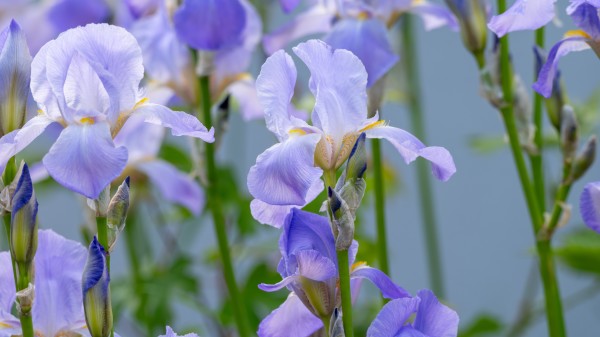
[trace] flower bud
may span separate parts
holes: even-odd
[[[129,197],[130,179],[128,176],[119,187],[110,202],[108,209],[107,221],[108,229],[108,251],[111,252],[117,240],[119,234],[124,230],[129,204]]]
[[[457,18],[460,26],[461,37],[465,46],[479,61],[482,57],[486,46],[487,36],[487,8],[482,0],[446,0],[446,4]],[[479,67],[483,66],[481,63]]]
[[[95,236],[89,247],[88,256],[82,277],[82,282],[83,302],[87,327],[90,333],[91,337],[110,337],[113,323],[109,286],[110,278],[106,262],[106,252],[104,248],[98,241]]]
[[[329,337],[345,337],[345,334],[343,325],[342,314],[338,309],[339,308],[335,308],[334,312],[331,317],[330,324],[330,326]]]
[[[595,159],[596,146],[597,140],[596,136],[591,136],[588,140],[584,146],[583,150],[578,155],[575,160],[572,173],[572,179],[577,180],[582,177],[593,163]]]
[[[557,131],[560,131],[561,113],[562,109],[567,100],[565,91],[560,78],[561,72],[557,69],[553,82],[551,98],[545,99],[546,110],[550,121]],[[540,73],[541,68],[546,61],[547,56],[542,49],[535,47],[534,50],[536,62],[536,73]]]
[[[38,233],[37,218],[38,205],[29,171],[28,167],[25,163],[20,174],[15,192],[12,198],[11,227],[11,238],[10,243],[12,254],[16,263],[28,265],[32,262],[37,249],[37,237]]]
[[[0,34],[0,135],[3,135],[22,127],[25,122],[27,106],[30,95],[30,79],[32,58],[30,54],[25,36],[18,24],[13,19],[8,27]]]
[[[333,218],[333,226],[336,239],[336,250],[341,251],[348,250],[352,243],[354,236],[354,217],[351,213],[347,203],[341,198],[335,190],[330,187],[328,189],[328,198],[330,210]]]
[[[573,108],[569,105],[565,105],[562,110],[561,127],[560,137],[561,143],[560,143],[564,161],[569,162],[573,161],[576,153],[578,142],[578,129],[576,119]]]
[[[87,199],[87,204],[89,208],[95,212],[96,217],[107,217],[108,208],[110,200],[110,183],[99,194],[98,198],[94,199]]]

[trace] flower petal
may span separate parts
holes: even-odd
[[[268,284],[262,283],[258,285],[258,288],[266,292],[272,292],[277,291],[289,285],[293,282],[297,280],[297,276],[296,275],[292,275],[284,278],[279,282],[275,284]]]
[[[367,78],[367,73],[360,59],[349,51],[339,49],[335,50],[322,41],[318,40],[309,40],[292,49],[309,68],[311,75],[309,82],[309,86],[316,100],[312,117],[313,123],[327,134],[339,140],[347,133],[356,131],[367,117],[367,94],[366,90]]]
[[[184,206],[194,214],[199,215],[204,205],[205,201],[202,190],[196,181],[170,164],[161,160],[153,160],[151,161],[143,161],[137,164],[136,168],[145,173],[150,179],[153,185],[159,189],[161,195],[167,200]]]
[[[600,7],[600,2],[582,1],[572,1],[567,9],[567,13],[570,15],[577,27],[581,28],[583,30],[595,40],[600,39],[600,18],[598,14],[598,10]]]
[[[165,335],[161,335],[158,337],[198,337],[198,335],[194,333],[192,333],[180,336],[176,333],[174,332],[170,326],[167,326],[166,329],[166,333]]]
[[[15,285],[12,272],[7,272],[12,270],[12,264],[10,254],[9,252],[0,252],[0,270],[5,271],[5,272],[0,273],[0,336],[5,337],[3,336],[9,337],[14,333],[21,333],[20,328],[20,323],[19,319],[11,315],[11,311],[15,300]],[[16,329],[9,329],[12,331],[4,331],[2,324],[8,325],[7,330],[12,326]]]
[[[580,211],[582,218],[587,226],[592,229],[600,233],[600,182],[593,182],[585,185],[585,186],[580,198]]]
[[[413,298],[407,297],[405,298],[395,299],[386,304],[378,314],[367,330],[367,337],[396,337],[409,317],[415,312],[416,312],[419,305],[420,299],[415,297]]]
[[[300,136],[292,137],[282,143],[275,144],[257,157],[256,164],[252,166],[248,174],[247,184],[250,194],[256,198],[273,205],[304,205],[309,190],[322,175],[322,170],[314,166],[314,151],[321,137],[317,133]]]
[[[229,85],[228,90],[232,97],[237,101],[240,106],[240,112],[244,121],[247,121],[264,118],[264,109],[258,97],[254,80],[248,77]]]
[[[24,149],[39,136],[40,136],[47,127],[54,122],[45,116],[43,115],[39,115],[28,121],[21,129],[13,131],[10,133],[3,136],[0,140],[0,167],[4,167],[10,158]]]
[[[133,114],[137,116],[143,116],[145,122],[169,128],[174,136],[189,136],[202,139],[207,142],[212,143],[214,140],[214,127],[209,130],[195,117],[182,111],[174,111],[162,105],[147,103],[134,110]]]
[[[590,48],[586,41],[586,37],[570,37],[560,41],[552,47],[545,64],[541,68],[537,81],[533,85],[533,89],[544,97],[549,98],[552,93],[553,84],[558,68],[558,62],[560,58],[571,52],[585,50]]]
[[[510,8],[500,15],[493,16],[488,24],[488,28],[494,32],[499,38],[510,32],[522,30],[534,30],[544,26],[555,17],[555,13],[554,4],[557,0],[516,0]]]
[[[57,32],[62,32],[72,28],[85,25],[89,23],[96,23],[105,22],[111,13],[106,2],[102,0],[89,0],[85,1],[77,0],[63,0],[55,2],[49,10],[47,14],[49,20],[54,26]]]
[[[109,183],[120,175],[126,164],[128,155],[125,147],[116,148],[113,143],[108,123],[98,123],[90,125],[70,125],[62,131],[58,139],[43,158],[43,162],[50,175],[58,182],[64,186],[89,198],[96,199],[100,193]]]
[[[395,65],[399,58],[393,51],[387,35],[388,33],[384,23],[377,18],[367,19],[368,20],[350,19],[345,19],[337,22],[333,29],[324,39],[328,43],[334,48],[349,50],[361,60],[368,74],[367,88],[371,86],[382,77]]]
[[[424,2],[418,2],[414,5],[410,7],[410,12],[414,13],[420,16],[423,22],[426,31],[432,30],[447,25],[451,29],[455,31],[458,30],[458,23],[456,18],[448,8],[444,6],[432,3]]]
[[[439,302],[435,295],[429,290],[420,290],[417,295],[421,301],[413,324],[414,328],[418,330],[427,336],[446,337],[456,337],[458,333],[458,328],[459,318],[456,312]]]
[[[257,333],[259,337],[279,337],[283,336],[292,337],[305,337],[309,336],[324,326],[321,320],[311,313],[294,293],[291,293],[286,300],[280,307],[276,309],[261,322]]]
[[[299,275],[314,281],[327,281],[337,276],[337,270],[336,266],[331,259],[323,255],[318,251],[310,249],[306,249],[300,251],[295,254],[298,266],[298,271]]]
[[[386,274],[379,270],[371,267],[366,266],[362,266],[355,269],[351,272],[351,278],[355,279],[358,278],[368,279],[370,281],[380,290],[384,298],[393,299],[406,297],[410,297],[409,293],[401,287],[395,284]]]
[[[452,157],[448,151],[444,148],[435,146],[427,147],[419,140],[414,136],[406,131],[398,128],[387,126],[380,126],[365,130],[367,138],[382,138],[388,140],[398,151],[404,159],[407,164],[413,161],[420,156],[430,161],[432,167],[432,171],[435,177],[442,181],[446,181],[457,171]]]

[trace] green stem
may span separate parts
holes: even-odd
[[[352,306],[350,282],[350,276],[348,254],[348,250],[343,251],[337,251],[338,266],[339,270],[340,290],[342,302],[342,316],[344,328],[345,336],[348,337],[354,337],[352,311]]]
[[[500,39],[500,64],[503,96],[506,103],[501,112],[509,138],[511,149],[532,222],[534,235],[536,239],[536,245],[540,261],[539,266],[544,288],[548,329],[551,337],[566,337],[561,300],[549,236],[545,238],[538,236],[543,226],[543,218],[539,208],[536,195],[530,182],[518,135],[513,108],[512,73],[510,67],[508,34]],[[503,13],[506,9],[506,0],[498,0],[498,12]]]
[[[110,259],[110,255],[108,252],[109,247],[108,236],[108,227],[107,220],[106,216],[102,217],[103,216],[97,216],[96,218],[98,241],[104,248],[107,252],[106,257],[106,261],[107,271],[110,277],[110,265],[111,267]],[[111,337],[114,337],[114,323],[110,322],[111,327],[112,325]],[[110,297],[110,283],[108,285],[109,289],[108,293]],[[111,304],[112,302],[109,297],[108,303]],[[112,315],[110,315],[110,319],[112,320]],[[110,308],[110,309],[112,313],[112,308]]]
[[[537,151],[537,153],[531,155],[530,159],[533,177],[533,184],[535,189],[538,205],[543,213],[545,210],[545,185],[543,167],[543,133],[542,96],[538,93],[534,93],[534,124],[535,126],[534,141]],[[536,45],[542,48],[544,47],[544,26],[535,32]],[[534,75],[534,80],[537,79],[537,71]]]
[[[430,170],[426,161],[422,160],[417,160],[417,173],[424,235],[426,243],[429,273],[431,279],[432,289],[438,297],[445,298],[439,238],[435,213],[435,205],[432,191]],[[412,15],[406,14],[403,19],[402,34],[402,41],[404,65],[408,106],[411,118],[411,129],[415,136],[426,143],[426,133],[424,123],[424,112],[422,105],[420,80],[418,69],[417,45],[414,37]]]
[[[27,311],[29,312],[19,314],[19,318],[21,323],[22,337],[34,337],[34,331],[32,319],[31,311]],[[28,288],[30,281],[30,277],[29,273],[30,269],[25,265],[19,265],[17,269],[18,269],[18,279],[15,279],[17,286],[17,290],[20,291]]]
[[[12,256],[12,249],[10,248],[11,242],[11,213],[5,213],[3,217],[6,234],[8,246],[8,249],[11,253],[11,260],[13,272],[13,280],[15,280],[16,291],[17,290],[18,291],[17,281],[16,266],[14,260]]]
[[[381,144],[379,139],[372,139],[372,152],[375,198],[375,208],[377,236],[378,255],[380,268],[385,274],[389,274],[388,250],[387,245],[386,225],[385,216],[385,196],[383,179],[384,171],[383,173],[381,150]]]
[[[226,223],[218,189],[218,179],[215,162],[215,148],[213,143],[205,143],[205,155],[208,183],[208,207],[212,213],[214,229],[217,237],[218,245],[223,265],[223,273],[232,303],[233,312],[240,336],[245,337],[250,335],[248,321],[244,303],[241,298],[236,282],[230,253],[226,229]],[[199,79],[199,87],[202,106],[201,107],[202,115],[204,124],[208,127],[212,127],[210,88],[209,76],[201,76]]]

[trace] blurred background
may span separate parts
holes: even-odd
[[[434,182],[447,303],[459,313],[464,336],[499,336],[516,327],[525,312],[531,320],[519,336],[547,336],[542,303],[542,291],[535,262],[534,239],[512,156],[504,142],[503,128],[499,113],[479,96],[479,78],[475,62],[464,48],[457,33],[444,28],[425,33],[418,20],[417,39],[428,145],[445,146],[453,155],[458,171],[447,183]],[[118,243],[112,258],[114,303],[119,313],[117,331],[123,336],[148,336],[163,331],[164,321],[181,331],[194,330],[205,336],[227,335],[215,322],[222,320],[231,322],[230,309],[221,302],[226,291],[218,266],[218,256],[210,217],[205,214],[198,220],[182,209],[161,202],[160,194],[150,186],[133,186],[132,190],[144,191],[144,201],[129,217],[125,233]],[[246,176],[257,155],[277,141],[261,121],[244,122],[233,105],[227,132],[218,150],[224,199],[231,201],[227,204],[230,240],[239,284],[256,324],[283,301],[287,292],[263,293],[256,287],[258,283],[279,281],[276,267],[280,256],[277,244],[280,230],[254,222],[247,208],[250,200],[245,183]],[[425,255],[427,248],[422,233],[415,165],[407,166],[389,143],[382,143],[388,171],[386,208],[392,279],[414,294],[420,289],[430,287]],[[585,182],[600,180],[600,163],[596,163],[573,188],[569,201],[572,206],[571,219],[566,227],[559,229],[554,245],[561,248],[577,231],[584,242],[589,239],[587,266],[578,269],[566,262],[578,253],[565,248],[559,260],[559,277],[569,336],[594,337],[600,334],[600,245],[593,232],[584,230],[578,209],[578,198]],[[585,117],[585,131],[597,132],[600,103],[600,62],[592,51],[563,57],[560,66],[569,96],[578,113]],[[82,201],[71,192],[51,181],[36,185],[40,207],[40,227],[53,229],[66,237],[82,242]],[[528,88],[533,81],[533,32],[511,33],[512,60]],[[360,247],[359,257],[375,267],[373,195],[370,190],[360,211],[358,226]],[[392,125],[410,130],[408,113],[403,102],[402,88],[393,87],[402,72],[396,68],[388,77],[388,101],[381,110],[384,119]],[[382,305],[372,286],[365,281],[355,317],[364,330]],[[162,157],[184,169],[192,169],[188,141],[169,136],[161,151]],[[288,19],[275,1],[253,1],[261,4],[265,31],[271,31]],[[560,21],[547,27],[547,46],[556,43],[565,31],[574,27],[564,12],[564,4],[559,4]],[[560,159],[556,149],[545,160],[548,183],[556,183],[560,176]],[[26,157],[31,161],[39,160],[48,146],[41,140],[28,150]],[[257,76],[265,54],[257,50],[251,73]],[[300,74],[299,86],[306,93],[307,70],[297,63]],[[546,119],[546,132],[550,138],[555,136]],[[137,268],[132,265],[131,255],[137,255]],[[397,36],[396,50],[400,50]]]

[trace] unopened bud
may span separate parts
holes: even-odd
[[[113,324],[113,319],[111,306],[109,282],[110,282],[110,277],[106,262],[106,252],[104,248],[98,241],[95,236],[89,247],[88,256],[82,277],[82,281],[83,303],[87,327],[90,333],[91,337],[110,337]]]
[[[37,217],[38,205],[28,167],[25,163],[22,169],[18,181],[16,189],[12,198],[11,227],[11,232],[10,243],[12,255],[17,263],[22,264],[29,264],[33,261],[37,248],[38,234]]]
[[[97,199],[87,199],[87,204],[90,209],[95,212],[96,217],[107,217],[108,208],[110,200],[110,184],[104,188],[101,192]]]
[[[345,334],[343,325],[342,314],[338,309],[339,308],[335,308],[330,320],[330,326],[329,337],[345,337]]]
[[[576,153],[578,140],[578,129],[576,119],[573,108],[571,106],[565,105],[562,110],[561,129],[560,136],[561,144],[561,148],[563,155],[563,160],[567,162],[571,162],[574,158]]]
[[[333,219],[334,235],[337,231],[336,240],[336,250],[341,251],[348,250],[352,243],[354,236],[354,218],[347,204],[333,188],[329,187],[328,190],[328,196],[329,206]]]
[[[483,54],[486,46],[487,36],[487,11],[485,3],[481,0],[445,0],[446,3],[458,20],[463,43],[468,50],[479,59]]]
[[[597,140],[596,136],[591,136],[588,140],[584,146],[583,150],[578,154],[575,160],[573,168],[572,175],[573,180],[577,180],[583,176],[591,166],[595,160],[596,146]]]
[[[108,229],[108,251],[111,252],[117,240],[119,234],[124,230],[130,200],[129,199],[130,178],[128,176],[119,187],[110,202],[108,209],[107,221]]]
[[[553,82],[551,98],[545,99],[545,102],[547,114],[550,121],[557,131],[560,131],[561,115],[563,107],[567,101],[564,87],[560,79],[561,75],[560,71],[557,69]],[[536,73],[540,74],[541,68],[546,61],[547,56],[541,48],[535,47],[534,50],[536,62]]]

